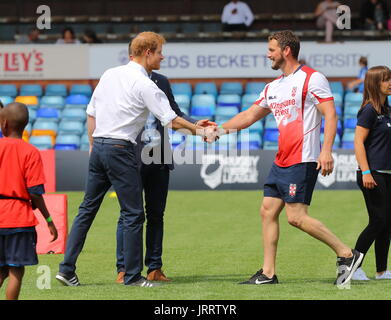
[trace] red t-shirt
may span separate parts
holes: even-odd
[[[5,137],[0,139],[0,195],[21,198],[29,200],[30,196],[28,192],[28,188],[43,184],[45,183],[42,160],[39,152],[37,148],[30,144],[25,142],[22,139],[10,138]],[[0,199],[0,228],[10,228],[36,226],[38,222],[34,214],[31,206],[29,202],[13,199]]]

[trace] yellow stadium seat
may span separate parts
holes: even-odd
[[[31,136],[50,136],[52,139],[52,143],[54,146],[56,139],[56,137],[57,133],[53,130],[34,129],[33,129],[32,132]]]
[[[35,96],[18,96],[15,98],[15,102],[24,103],[22,104],[31,105],[38,105],[39,103],[38,98]]]

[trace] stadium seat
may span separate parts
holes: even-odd
[[[33,123],[36,119],[36,115],[37,111],[36,110],[32,108],[28,108],[29,118],[29,123]]]
[[[180,109],[187,114],[189,114],[190,106],[190,98],[188,95],[184,94],[174,94],[174,98]]]
[[[61,120],[58,130],[58,134],[75,134],[80,136],[83,134],[84,130],[84,126],[82,122],[78,121],[72,121],[64,119],[65,120]]]
[[[80,121],[82,122],[86,121],[87,114],[86,114],[85,110],[73,108],[64,108],[64,109],[61,116],[62,118],[63,119]]]
[[[278,150],[278,144],[277,142],[269,141],[265,141],[264,139],[263,145],[263,149],[266,150]]]
[[[388,97],[388,103],[390,107],[391,105],[391,95],[389,96]]]
[[[350,118],[345,118],[344,123],[344,133],[346,133],[348,131],[354,131],[356,127],[357,122],[357,118],[356,117],[352,117]]]
[[[342,138],[342,142],[341,147],[344,149],[354,149],[354,131],[347,131],[345,130],[343,135]]]
[[[187,95],[190,101],[192,94],[192,89],[191,84],[186,82],[181,82],[183,83],[172,83],[171,86],[172,91],[174,95]]]
[[[218,150],[232,150],[237,148],[237,135],[235,134],[228,134],[220,137],[214,144],[215,148]]]
[[[2,102],[3,106],[7,106],[6,105],[13,102],[15,100],[10,96],[0,96],[0,101]]]
[[[56,149],[60,149],[65,150],[63,149],[68,149],[72,150],[79,149],[81,142],[80,136],[79,135],[71,134],[59,134],[56,139],[56,140],[54,148]]]
[[[53,144],[52,141],[52,137],[50,136],[31,136],[29,140],[29,143],[33,145],[39,149],[42,150],[52,149]]]
[[[256,94],[257,96],[258,97],[263,90],[266,85],[266,83],[264,82],[247,82],[245,90],[246,95],[247,94]]]
[[[18,96],[15,98],[15,102],[17,102],[22,103],[26,105],[30,108],[38,109],[39,101],[37,97],[35,96]]]
[[[239,111],[241,103],[241,97],[237,94],[220,94],[217,98],[217,105],[220,107],[236,107],[238,111]]]
[[[48,108],[46,107],[61,109],[64,107],[65,103],[65,99],[61,96],[56,96],[52,95],[54,96],[43,96],[40,101],[40,108]]]
[[[192,103],[191,110],[191,114],[194,118],[199,120],[200,119],[213,117],[215,113],[216,104],[215,103],[215,98],[213,95],[207,94],[194,94],[191,101]]]
[[[279,132],[273,129],[269,129],[265,128],[264,133],[264,142],[278,142]]]
[[[14,98],[15,97],[18,95],[18,91],[16,86],[12,84],[0,84],[0,96],[9,96]]]
[[[248,129],[249,129],[250,133],[255,132],[261,135],[263,134],[263,130],[264,128],[262,120],[258,120],[260,121],[257,121],[251,125]]]
[[[185,148],[187,149],[196,150],[204,150],[206,147],[206,142],[204,142],[201,136],[199,136],[187,135],[186,138]]]
[[[341,95],[338,93],[333,92],[334,102],[337,113],[340,118],[343,114],[343,102],[342,95]]]
[[[28,84],[24,85],[21,85],[20,90],[20,96],[34,96],[41,97],[42,95],[42,89],[41,85],[37,84]]]
[[[92,89],[90,85],[86,84],[74,84],[73,86],[72,84],[70,91],[70,95],[83,95],[89,98],[91,97],[92,93]]]
[[[54,108],[39,108],[36,113],[36,120],[45,119],[45,120],[58,122],[60,119],[60,113],[58,109]]]
[[[238,149],[249,150],[258,150],[262,148],[262,138],[260,134],[256,132],[252,132],[248,130],[244,131],[243,131],[239,134],[239,138]]]
[[[48,84],[46,87],[45,91],[45,95],[48,96],[57,96],[66,97],[68,94],[66,85],[62,84]]]
[[[330,83],[329,81],[330,87],[330,88],[333,94],[336,93],[340,94],[342,97],[344,94],[344,89],[343,85],[341,81],[331,81]]]
[[[177,147],[179,145],[185,141],[185,136],[178,132],[176,132],[174,131],[170,136],[170,142],[173,148]]]
[[[76,94],[78,95],[69,95],[66,99],[65,101],[66,105],[84,105],[84,106],[88,105],[90,99],[84,95]]]
[[[88,134],[86,132],[81,136],[80,145],[80,150],[87,151],[89,150],[89,141]]]
[[[243,87],[241,82],[224,82],[221,84],[220,91],[220,95],[231,95],[231,94],[235,95],[239,95],[241,96],[243,92]]]
[[[257,101],[259,94],[250,93],[246,93],[242,96],[241,105],[241,111],[243,111],[247,109],[253,105],[255,101]]]
[[[200,82],[195,85],[194,94],[209,94],[215,96],[213,97],[217,97],[218,93],[217,87],[215,83],[213,82]]]
[[[359,105],[355,106],[351,105],[345,105],[344,112],[344,116],[345,120],[347,118],[357,117],[358,111],[360,110],[360,106]]]
[[[338,120],[337,125],[337,134],[341,136],[343,132],[342,121],[340,120]],[[324,127],[325,121],[324,123],[324,118],[322,118],[321,131],[322,134],[324,131]]]
[[[37,122],[36,120],[32,126],[31,136],[50,136],[52,139],[52,144],[54,144],[55,138],[57,134],[58,129],[58,125],[56,122],[48,120],[38,120]]]
[[[267,116],[265,120],[265,129],[271,130],[270,129],[277,131],[278,131],[278,126],[276,121],[273,115],[269,115],[271,116]]]
[[[238,114],[238,109],[235,107],[217,107],[216,110],[216,115],[215,113],[216,119],[215,117],[216,122],[224,122],[232,118],[233,117]]]
[[[345,109],[348,107],[352,106],[356,107],[360,107],[362,103],[363,95],[364,94],[360,93],[348,92],[345,97]]]

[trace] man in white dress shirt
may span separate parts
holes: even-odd
[[[224,31],[244,31],[248,30],[254,19],[253,13],[249,7],[246,3],[241,1],[233,0],[224,7],[221,19],[224,26]]]
[[[60,265],[56,279],[66,286],[80,286],[76,273],[76,261],[83,247],[89,229],[108,190],[112,185],[117,194],[121,210],[121,218],[123,222],[123,251],[125,268],[124,285],[151,287],[158,285],[145,279],[141,274],[143,266],[143,225],[145,218],[142,203],[142,189],[135,150],[136,138],[141,130],[145,125],[150,111],[164,126],[171,124],[173,129],[185,128],[193,134],[201,135],[210,142],[214,139],[212,131],[191,123],[180,117],[172,110],[166,96],[148,76],[153,70],[160,68],[160,64],[163,59],[162,47],[165,42],[164,37],[152,32],[142,32],[132,42],[133,60],[126,65],[108,69],[102,76],[93,94],[87,109],[88,132],[90,140],[90,156],[88,177],[84,200],[74,221],[68,238],[64,260]]]

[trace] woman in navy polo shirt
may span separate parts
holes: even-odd
[[[391,271],[387,271],[387,263],[391,234],[391,109],[388,104],[388,97],[391,93],[391,70],[385,66],[378,66],[369,69],[364,80],[364,91],[362,107],[359,111],[354,143],[356,156],[359,166],[357,173],[357,182],[363,193],[369,217],[369,225],[361,232],[354,249],[366,254],[373,242],[375,243],[376,268],[376,279],[391,279]],[[352,280],[369,280],[360,267],[353,276]]]

